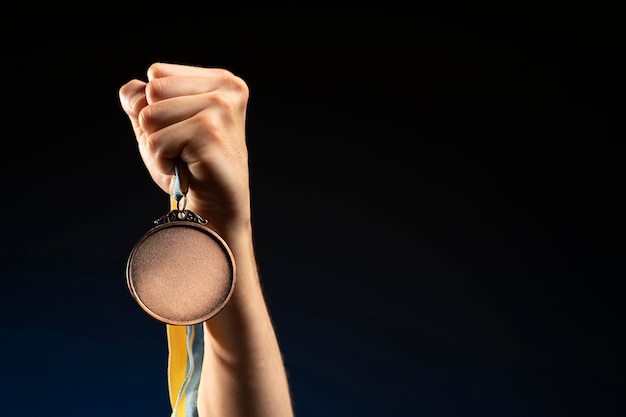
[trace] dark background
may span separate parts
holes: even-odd
[[[287,366],[297,417],[623,416],[623,305],[618,283],[624,279],[623,136],[614,132],[618,83],[615,12],[599,7],[527,3],[516,6],[393,7],[242,7],[229,9],[170,5],[141,10],[76,9],[71,17],[62,9],[38,10],[39,21],[27,12],[4,13],[15,29],[3,29],[2,181],[4,194],[1,261],[2,379],[0,398],[5,416],[168,416],[165,327],[145,315],[129,296],[124,277],[125,261],[134,243],[169,206],[168,198],[152,183],[141,162],[130,126],[118,103],[117,89],[130,78],[143,78],[150,63],[159,61],[228,68],[246,80],[251,90],[248,118],[253,213],[260,272]]]

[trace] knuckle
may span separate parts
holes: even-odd
[[[149,154],[156,155],[158,152],[159,148],[160,138],[158,134],[145,134],[144,137],[144,141],[145,147]]]
[[[214,93],[208,97],[209,101],[208,106],[209,108],[220,109],[222,113],[231,111],[234,109],[232,97],[226,94],[220,93]]]
[[[225,69],[221,69],[217,72],[220,82],[221,86],[225,89],[238,95],[244,99],[247,99],[249,92],[249,88],[246,82],[240,77]]]
[[[140,126],[143,131],[147,133],[151,133],[154,129],[154,119],[155,119],[153,107],[149,105],[142,109],[138,115],[138,121]]]
[[[163,66],[161,63],[157,62],[152,64],[148,67],[147,71],[148,79],[152,80],[153,79],[157,78],[162,74],[163,70]]]
[[[222,128],[222,124],[219,117],[212,111],[204,111],[199,113],[194,117],[194,121],[195,129],[198,133],[201,133],[210,137],[217,137]]]
[[[165,87],[163,78],[156,78],[147,83],[145,88],[145,92],[148,103],[153,103],[158,101],[162,98],[163,94],[162,93]]]

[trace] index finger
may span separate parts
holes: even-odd
[[[142,81],[134,79],[121,86],[119,90],[119,99],[124,111],[132,118],[136,118],[141,109],[147,105],[145,88],[147,84]]]
[[[147,74],[149,80],[171,76],[211,77],[231,77],[235,75],[231,72],[222,68],[213,68],[203,67],[158,62],[152,64],[148,69]]]

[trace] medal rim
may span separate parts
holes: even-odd
[[[136,243],[133,247],[126,263],[126,280],[128,288],[133,298],[148,315],[161,322],[171,325],[177,325],[181,326],[198,324],[206,321],[212,318],[222,311],[231,298],[234,291],[236,280],[236,267],[234,257],[230,248],[221,236],[208,227],[198,223],[181,220],[158,224],[143,235]],[[207,314],[196,319],[184,320],[174,320],[163,316],[151,310],[140,298],[133,283],[131,268],[135,256],[140,247],[149,237],[162,230],[171,227],[180,227],[191,228],[202,231],[217,242],[225,254],[231,268],[230,287],[226,296],[223,301],[214,308]]]

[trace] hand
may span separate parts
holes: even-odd
[[[138,144],[139,152],[155,184],[172,196],[174,184],[174,164],[179,159],[182,168],[188,170],[187,208],[207,219],[212,228],[217,230],[245,226],[250,222],[250,203],[248,157],[245,134],[246,113],[249,91],[245,81],[226,70],[160,63],[154,63],[147,71],[148,81],[131,80],[120,88],[119,95],[122,108],[130,119]]]

